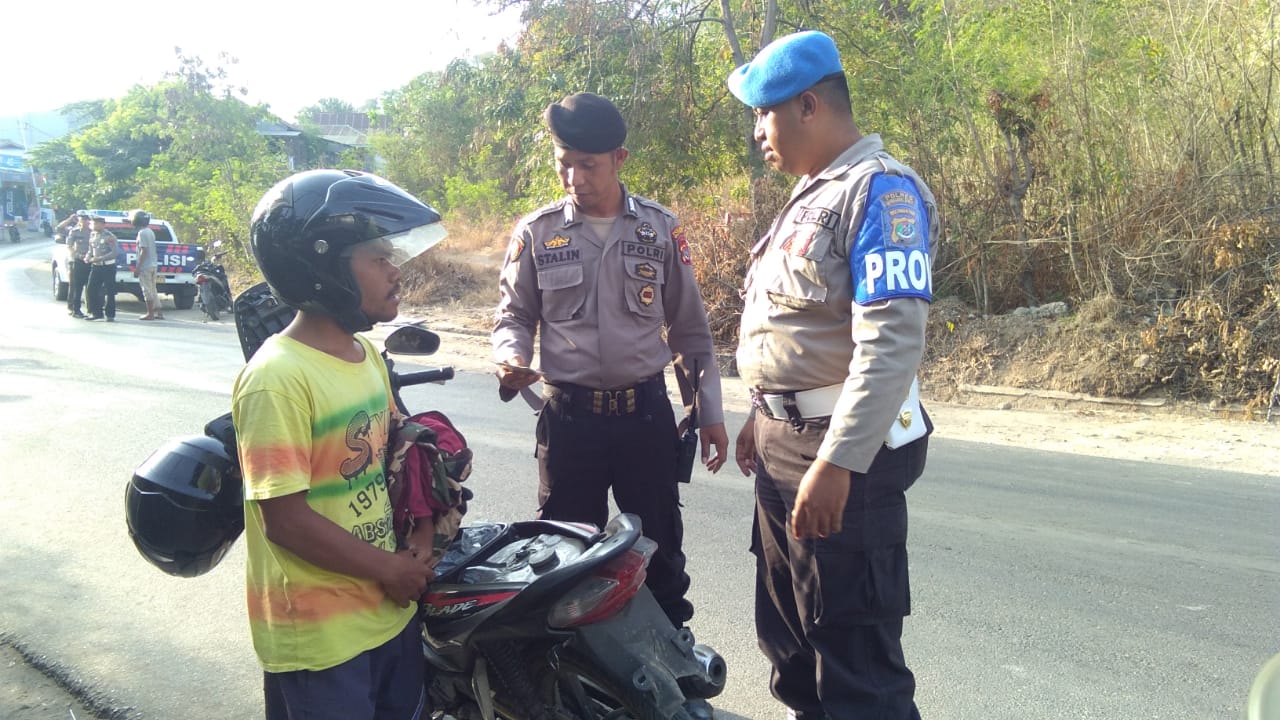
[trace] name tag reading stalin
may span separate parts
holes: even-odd
[[[932,302],[931,254],[927,210],[913,182],[905,176],[881,174],[872,179],[866,214],[850,256],[850,268],[855,285],[855,302],[866,304],[893,298],[916,297]]]
[[[623,240],[622,245],[622,255],[632,257],[639,257],[653,260],[659,262],[663,262],[665,257],[665,248],[659,246],[646,244],[639,242]]]
[[[580,248],[571,248],[535,253],[536,264],[538,268],[542,268],[555,266],[563,264],[581,262],[582,258]]]

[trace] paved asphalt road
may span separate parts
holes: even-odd
[[[1277,478],[1097,459],[936,439],[925,476],[910,493],[914,615],[907,622],[906,649],[919,681],[918,701],[925,718],[996,720],[1033,718],[1226,719],[1239,717],[1251,675],[1280,645],[1280,562],[1277,558]],[[122,493],[133,467],[168,438],[198,432],[205,421],[225,411],[240,356],[232,322],[201,323],[198,311],[167,311],[167,323],[137,323],[141,305],[121,295],[121,322],[111,325],[73,320],[49,296],[49,240],[28,238],[22,245],[0,247],[0,478],[0,638],[27,651],[102,708],[131,709],[126,715],[147,720],[260,717],[259,681],[244,619],[240,546],[216,570],[198,579],[171,579],[141,560],[126,537]],[[781,718],[782,710],[767,694],[767,669],[756,650],[752,625],[752,561],[746,550],[752,509],[750,482],[728,468],[716,477],[699,472],[683,494],[698,639],[714,644],[730,662],[730,685],[717,704],[722,718]],[[496,401],[490,375],[462,371],[449,386],[411,389],[405,396],[412,408],[439,407],[450,413],[477,451],[472,518],[502,520],[528,517],[534,502],[531,413]],[[742,423],[741,414],[729,414],[731,433]],[[448,363],[448,340],[437,359]]]

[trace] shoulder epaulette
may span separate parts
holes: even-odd
[[[522,226],[526,226],[530,225],[539,219],[550,214],[562,213],[565,203],[569,201],[566,197],[561,199],[540,207],[521,218],[518,225]]]
[[[658,211],[670,217],[674,218],[675,214],[664,206],[657,202],[641,196],[633,195],[628,195],[629,198],[638,204]]]

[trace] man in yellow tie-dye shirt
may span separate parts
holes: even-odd
[[[250,226],[253,254],[275,296],[298,311],[288,328],[264,342],[238,377],[233,392],[233,414],[245,487],[248,611],[254,645],[263,668],[267,720],[304,717],[317,720],[416,720],[425,712],[424,665],[415,602],[431,578],[430,548],[397,550],[384,464],[393,404],[386,367],[372,343],[356,333],[397,317],[401,264],[444,236],[437,212],[381,178],[351,171],[317,170],[297,174],[276,185],[260,201]]]

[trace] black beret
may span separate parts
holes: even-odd
[[[627,134],[626,125],[617,107],[607,99],[591,93],[578,93],[566,97],[558,103],[551,103],[544,112],[544,117],[550,130],[555,144],[560,147],[594,154],[610,152],[622,146]]]

